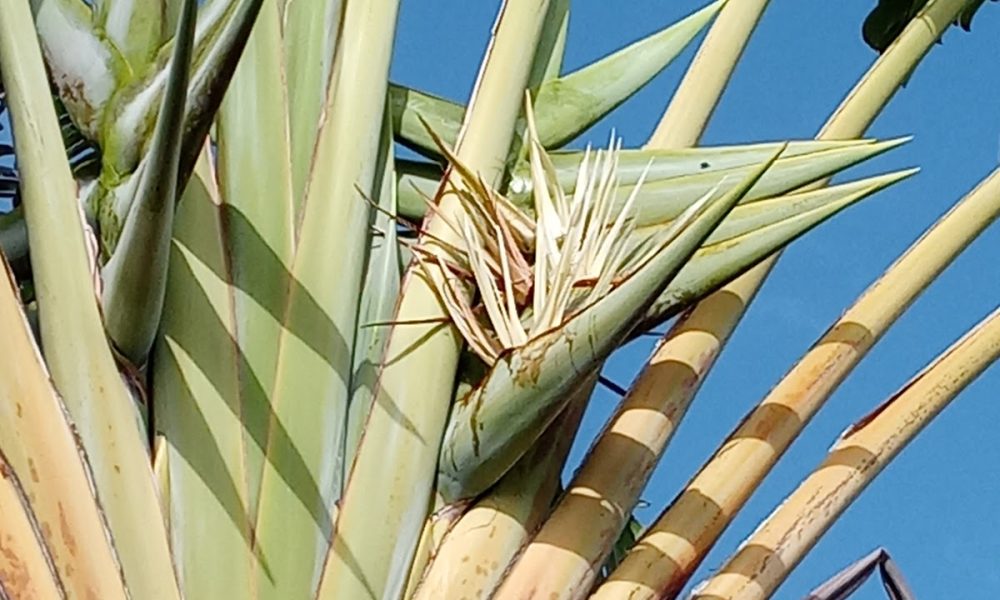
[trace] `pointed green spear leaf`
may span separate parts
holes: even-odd
[[[178,166],[181,147],[181,126],[183,122],[197,8],[195,0],[186,0],[183,4],[174,45],[168,80],[150,149],[140,168],[138,186],[117,247],[101,273],[105,284],[102,298],[107,332],[114,344],[133,364],[144,365],[160,322],[167,276],[168,258],[177,196]]]
[[[476,496],[498,481],[535,441],[562,409],[575,385],[623,341],[639,319],[704,240],[775,161],[778,153],[722,195],[708,194],[695,214],[685,213],[686,223],[681,223],[674,238],[644,265],[599,301],[583,309],[560,327],[529,340],[527,344],[501,356],[481,384],[454,406],[445,435],[439,463],[439,493],[450,503]]]
[[[724,0],[718,0],[663,30],[624,48],[586,67],[558,79],[548,82],[541,87],[535,100],[535,110],[540,140],[544,147],[551,148],[563,146],[609,113],[637,92],[671,63],[712,19],[724,5]]]
[[[896,182],[915,174],[916,169],[889,174],[863,181],[830,188],[836,195],[829,197],[802,194],[800,200],[810,202],[821,200],[821,205],[806,212],[799,213],[740,235],[733,231],[718,233],[719,237],[725,236],[729,239],[706,245],[699,250],[649,309],[636,332],[644,331],[656,326],[717,289],[779,249],[852,204]],[[743,218],[760,218],[744,214]]]
[[[225,3],[208,3],[196,29],[192,66],[180,142],[181,148],[176,185],[182,189],[188,179],[253,26],[263,0],[230,0]],[[100,141],[103,155],[101,182],[90,188],[87,200],[88,207],[97,217],[100,227],[103,256],[110,256],[117,245],[122,227],[135,199],[138,174],[136,170],[144,158],[143,151],[160,106],[164,87],[168,79],[169,55],[161,57],[159,69],[148,76],[147,83],[116,99],[110,110],[115,119],[103,129]],[[107,189],[105,182],[112,182],[113,188]]]
[[[546,148],[562,146],[590,127],[633,95],[670,64],[710,21],[723,5],[724,0],[719,0],[675,24],[566,76],[547,81],[540,87],[535,102],[539,139]],[[431,158],[440,158],[437,147],[422,124],[421,119],[450,147],[454,146],[465,109],[462,105],[401,86],[392,86],[389,93],[396,139],[409,148]]]
[[[720,173],[737,168],[756,166],[782,148],[786,148],[775,167],[781,165],[783,160],[834,150],[851,152],[872,142],[865,140],[827,141],[806,140],[786,142],[770,142],[724,146],[660,150],[656,149],[627,149],[620,151],[617,173],[623,185],[635,184],[645,172],[645,183],[666,179],[697,174]],[[560,185],[567,191],[573,190],[576,184],[583,152],[577,151],[557,151],[549,155]],[[531,167],[526,161],[514,167],[511,179],[511,188],[516,192],[522,192],[532,189]]]
[[[700,151],[689,151],[684,153],[645,151],[624,151],[621,158],[622,174],[616,205],[621,206],[631,192],[645,165],[650,165],[650,173],[644,181],[635,201],[637,226],[642,227],[670,221],[704,194],[722,183],[721,191],[743,179],[756,168],[755,163],[742,163],[715,169],[711,167],[713,159],[707,157],[698,165],[708,164],[703,173],[690,159]],[[826,147],[808,142],[794,154],[784,154],[740,201],[749,202],[779,195],[830,175],[905,143],[908,138],[879,142],[864,141],[841,143]],[[530,180],[519,175],[510,183],[511,201],[527,210],[533,203]],[[565,191],[572,192],[575,183],[571,183],[568,174],[577,171],[584,154],[575,152],[572,160],[563,155],[565,161],[557,173]],[[722,155],[734,149],[723,149]],[[714,151],[707,149],[706,155]]]
[[[179,170],[180,184],[184,183],[190,175],[215,116],[248,40],[261,7],[263,0],[240,0],[234,9],[232,16],[222,27],[214,44],[209,47],[192,74],[186,109]]]
[[[656,225],[671,220],[698,198],[724,180],[737,181],[783,146],[780,142],[757,144],[660,151],[656,150],[624,150],[620,152],[618,173],[621,185],[618,194],[620,206],[644,171],[648,171],[635,203],[639,226]],[[779,195],[885,152],[909,139],[882,141],[798,141],[789,143],[779,159],[746,196],[743,202]],[[397,164],[400,215],[415,220],[422,219],[429,198],[433,197],[438,185],[440,169],[432,163],[399,160]],[[560,185],[568,194],[574,190],[583,152],[558,152],[550,155]],[[515,168],[509,188],[513,202],[529,213],[533,213],[532,184],[528,164],[522,164]]]
[[[890,186],[914,174],[917,170],[904,170],[805,192],[796,192],[737,206],[708,238],[704,245],[709,246],[729,240],[828,205],[846,202],[851,204]]]
[[[129,590],[134,598],[178,599],[179,594],[148,456],[145,432],[140,430],[133,401],[124,386],[109,349],[98,309],[75,183],[70,172],[44,66],[27,0],[0,2],[0,67],[9,105],[21,178],[21,189],[32,252],[31,259],[40,317],[40,336],[51,378],[74,422],[92,470],[94,488],[101,502]]]

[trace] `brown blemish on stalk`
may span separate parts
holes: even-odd
[[[63,541],[67,550],[72,557],[76,557],[77,543],[67,520],[63,504],[61,502],[57,504],[59,513],[60,531]]]
[[[9,597],[16,598],[33,598],[30,576],[25,565],[16,552],[10,549],[14,539],[7,535],[0,538],[0,553],[2,553],[9,568],[0,571],[0,579],[3,583],[3,587]],[[4,472],[4,477],[8,476]]]
[[[518,363],[512,365],[512,378],[517,385],[525,387],[536,385],[540,376],[543,359],[549,347],[553,346],[555,335],[546,335],[530,342],[519,350]]]
[[[472,438],[473,450],[474,455],[479,456],[480,446],[480,442],[478,432],[483,426],[478,420],[478,414],[481,408],[482,402],[482,393],[477,392],[473,394],[474,405],[471,410],[469,420]]]

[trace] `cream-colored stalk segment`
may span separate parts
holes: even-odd
[[[37,544],[49,554],[56,573],[49,577],[72,599],[101,598],[125,600],[126,595],[119,565],[115,556],[97,500],[93,497],[88,473],[62,403],[52,386],[42,358],[17,299],[17,287],[0,256],[0,328],[4,333],[4,343],[0,352],[0,452],[3,456],[3,484],[12,488],[0,493],[3,560],[17,559],[0,571],[0,581],[9,595],[17,592],[8,586],[17,584],[19,577],[5,578],[21,571],[28,574],[38,598],[56,597],[43,595],[46,583],[37,579],[28,556],[20,553],[16,547],[18,509],[11,494],[23,488],[25,507],[42,532],[49,532]]]

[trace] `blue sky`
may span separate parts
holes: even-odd
[[[644,525],[654,518],[741,418],[841,313],[919,234],[997,165],[1000,155],[1000,79],[995,64],[1000,23],[1000,6],[988,4],[979,13],[971,35],[952,28],[869,132],[872,137],[916,136],[910,144],[852,172],[853,176],[917,165],[922,173],[837,217],[796,244],[782,258],[687,415],[643,497],[649,506],[637,512]],[[777,599],[801,598],[816,584],[880,544],[889,548],[919,598],[1000,597],[1000,476],[1000,448],[991,435],[1000,419],[1000,367],[986,372],[907,448],[836,524],[777,593]],[[812,137],[838,102],[876,57],[860,40],[860,24],[875,0],[780,0],[769,7],[702,142],[716,144]],[[811,423],[710,554],[695,581],[719,567],[736,545],[816,466],[840,432],[902,385],[906,380],[996,306],[1000,297],[997,254],[1000,226],[984,233],[901,319]],[[393,75],[396,81],[462,101],[468,97],[498,1],[412,0],[403,2]],[[576,69],[702,6],[690,0],[574,0],[565,68]],[[629,146],[640,146],[649,135],[693,52],[581,138],[603,144],[613,126]],[[627,385],[648,355],[654,340],[640,340],[614,355],[605,373]],[[597,393],[571,458],[577,462],[617,400],[608,392]],[[873,581],[853,597],[859,600],[874,600],[886,597]]]

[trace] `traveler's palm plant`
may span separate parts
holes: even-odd
[[[0,287],[0,329],[5,333],[0,372],[0,547],[0,590],[10,598],[260,598],[671,597],[679,592],[722,529],[797,432],[769,418],[749,417],[759,439],[775,436],[775,453],[733,442],[700,473],[700,495],[723,494],[724,517],[681,496],[645,535],[629,517],[649,474],[738,314],[709,295],[728,283],[752,292],[741,275],[835,213],[910,174],[898,172],[825,187],[831,175],[900,144],[860,140],[863,130],[943,31],[972,1],[934,0],[921,13],[925,26],[906,29],[846,100],[818,140],[708,148],[693,147],[765,2],[738,0],[715,4],[576,73],[561,72],[569,0],[510,0],[503,5],[468,107],[387,82],[399,0],[137,0],[5,0],[0,6],[0,69],[13,129],[16,170],[0,170],[0,184],[22,204],[0,223],[5,257],[15,268]],[[841,472],[817,471],[755,536],[768,536],[781,562],[740,551],[701,593],[707,598],[767,597],[842,508],[921,426],[997,355],[1000,336],[993,318],[837,443]],[[847,316],[875,321],[864,339],[837,338],[845,348],[828,370],[793,371],[778,402],[803,393],[802,423],[917,293],[997,214],[996,175],[940,223]],[[648,82],[717,16],[713,29],[653,139],[644,149],[558,150]],[[604,360],[622,344],[702,301],[676,323],[563,494],[558,493],[563,462]],[[823,486],[834,486],[833,504],[787,547],[786,527],[799,527]],[[683,335],[717,330],[713,347],[700,348]],[[396,159],[394,141],[417,151],[425,161]],[[675,368],[694,361],[685,380]]]

